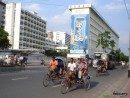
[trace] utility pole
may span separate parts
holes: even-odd
[[[128,78],[130,78],[130,31],[129,34],[129,50],[128,48],[129,52],[129,60],[128,73]]]
[[[128,78],[130,78],[130,28],[129,31],[129,49],[128,47],[129,55],[129,59],[128,72]],[[129,16],[128,18],[130,21],[130,16],[128,15]]]
[[[130,78],[130,31],[129,31],[129,48],[128,51],[129,51],[129,66],[128,66],[128,78]],[[128,18],[130,20],[130,15],[125,0],[123,0],[124,1],[124,4],[126,9],[126,12],[127,12]],[[130,21],[129,22],[130,22]]]

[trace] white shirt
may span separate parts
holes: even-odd
[[[23,56],[20,56],[19,59],[22,60],[23,60]]]
[[[74,70],[76,67],[76,63],[69,63],[68,66],[70,70],[70,71],[74,71]]]

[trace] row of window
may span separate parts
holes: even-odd
[[[29,39],[33,39],[41,41],[45,41],[45,38],[44,38],[40,36],[36,36],[32,35],[34,36],[22,35],[21,38],[23,37],[24,39],[26,37],[29,41]]]
[[[24,36],[24,38],[20,37],[20,41],[24,41],[32,43],[41,44],[43,44],[45,40],[44,38],[34,39],[25,38]],[[38,41],[37,42],[37,40],[38,40]]]
[[[28,22],[32,23],[36,25],[46,25],[46,22],[42,23],[43,22],[38,21],[25,17],[25,19],[22,15],[21,17],[21,20],[25,21],[24,20]]]
[[[39,39],[40,38],[44,38],[45,36],[45,34],[39,33],[37,32],[34,34],[24,32],[20,32],[21,37],[22,35],[27,37]],[[39,35],[39,36],[38,37],[38,35]]]
[[[20,24],[23,25],[23,24],[29,26],[33,27],[33,26],[37,27],[46,28],[46,25],[43,24],[33,23],[25,21],[25,22],[21,20]]]
[[[25,15],[32,19],[36,20],[42,23],[46,24],[46,22],[42,19],[39,18],[41,17],[37,17],[32,14],[33,13],[27,12],[25,10],[25,13],[22,9],[21,13],[23,17]],[[26,17],[26,19],[27,19],[27,18]]]
[[[33,34],[41,34],[46,32],[46,29],[41,29],[37,27],[31,28],[27,27],[29,28],[21,26],[20,25],[20,29],[25,31],[35,33]],[[39,32],[40,33],[38,33],[38,32]]]
[[[40,49],[44,49],[44,47],[40,47],[36,45],[30,46],[31,45],[26,45],[26,43],[22,44],[19,44],[19,48],[22,49],[26,48],[24,49],[31,48]]]

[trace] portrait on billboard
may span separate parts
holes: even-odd
[[[83,18],[77,17],[79,18],[75,18],[75,29],[74,27],[75,30],[74,31],[75,35],[74,40],[77,41],[84,41],[85,31],[86,23],[85,18]]]

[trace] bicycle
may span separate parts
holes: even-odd
[[[69,74],[67,73],[64,79],[61,83],[61,93],[63,94],[67,94],[65,93],[69,92],[70,88],[74,85],[80,84],[84,84],[84,88],[85,90],[89,90],[90,86],[90,75],[89,74],[85,76],[77,81],[75,80],[76,79],[72,80],[69,78]]]
[[[65,77],[61,75],[60,75],[55,71],[57,70],[53,70],[51,73],[50,69],[47,74],[44,75],[43,80],[43,86],[45,87],[49,86],[50,82],[54,83],[58,82]]]

